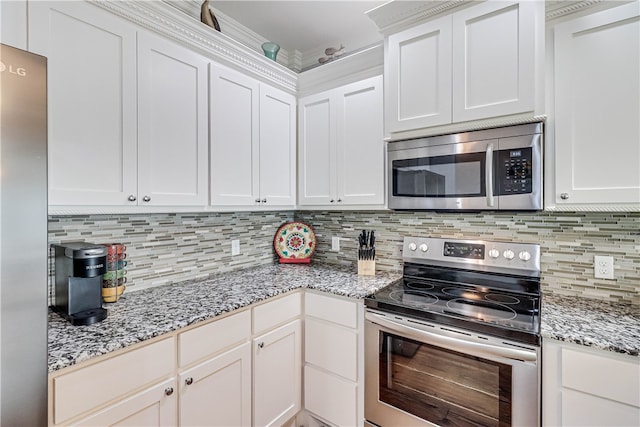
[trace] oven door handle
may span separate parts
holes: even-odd
[[[536,352],[481,343],[472,342],[458,338],[421,330],[401,323],[389,320],[383,316],[370,312],[366,312],[365,317],[367,320],[421,342],[442,346],[457,351],[465,351],[477,355],[487,355],[500,357],[528,362],[533,362],[537,361],[537,356]]]

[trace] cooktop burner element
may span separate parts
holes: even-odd
[[[365,306],[383,311],[418,318],[530,344],[539,344],[540,313],[539,246],[532,244],[516,244],[497,242],[405,237],[403,252],[403,279],[365,299]]]

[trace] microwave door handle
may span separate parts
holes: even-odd
[[[489,144],[486,149],[485,170],[486,201],[488,207],[494,207],[493,181],[494,168],[493,167],[493,144]]]
[[[538,359],[535,352],[523,349],[504,347],[490,344],[480,343],[469,341],[456,337],[443,335],[439,333],[422,330],[386,319],[385,317],[371,312],[365,312],[365,318],[370,321],[383,327],[387,328],[391,331],[405,336],[420,342],[443,347],[462,352],[467,352],[473,355],[480,356],[484,355],[501,357],[513,360],[518,360],[528,362],[534,362]]]

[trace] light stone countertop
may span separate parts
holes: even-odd
[[[543,338],[549,338],[615,352],[636,356],[640,356],[640,306],[618,303],[612,303],[599,300],[549,294],[543,294],[541,316],[541,334]]]
[[[293,290],[303,288],[314,289],[357,299],[361,299],[387,286],[401,278],[400,273],[376,272],[376,276],[358,276],[354,270],[324,265],[284,265],[276,264],[220,274],[203,281],[186,281],[125,294],[117,303],[107,304],[108,318],[102,322],[88,326],[73,326],[55,312],[49,312],[48,357],[48,369],[50,373],[73,365],[218,316]],[[640,307],[544,293],[541,316],[541,333],[543,337],[636,356],[640,355]]]
[[[315,289],[337,295],[360,299],[381,289],[401,278],[400,273],[376,272],[376,276],[358,276],[355,270],[313,264],[309,265],[276,264],[220,274],[203,281],[186,281],[125,294],[117,303],[103,305],[108,311],[107,319],[97,324],[86,326],[73,326],[58,314],[50,310],[48,334],[48,372],[52,372],[164,334],[191,325],[195,324],[293,290],[302,288]]]

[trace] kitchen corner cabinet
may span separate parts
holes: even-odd
[[[225,205],[236,206],[295,206],[296,146],[296,101],[294,96],[269,86],[239,72],[212,62],[210,75],[211,123],[211,204],[217,206]]]
[[[393,133],[440,125],[532,112],[536,103],[536,65],[537,37],[543,33],[536,27],[542,25],[537,8],[544,8],[543,2],[495,2],[489,1],[460,10],[444,17],[438,18],[389,36],[385,56],[385,88],[386,92],[385,115],[386,132]]]
[[[29,2],[29,50],[48,57],[48,105],[49,206],[91,206],[206,205],[208,193],[207,134],[207,68],[203,57],[140,29],[122,19],[86,2]]]
[[[543,353],[542,410],[544,426],[640,426],[640,363],[637,356],[633,356],[615,353],[549,339],[544,339],[543,344]]]
[[[304,406],[311,417],[335,426],[349,426],[364,425],[364,396],[363,337],[362,333],[363,305],[359,302],[341,297],[306,291],[305,296],[305,329]]]
[[[384,164],[382,75],[371,78],[299,99],[299,191],[298,204],[304,206],[314,205],[334,207],[338,209],[345,205],[384,205]]]
[[[554,29],[555,127],[555,190],[554,201],[557,207],[575,208],[587,206],[608,208],[615,204],[640,209],[640,169],[637,164],[640,157],[640,127],[637,122],[640,115],[640,3],[635,2],[557,24]]]

